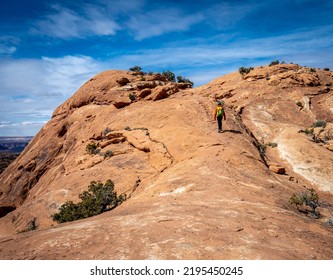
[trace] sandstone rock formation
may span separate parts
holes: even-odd
[[[243,77],[237,72],[218,78],[203,86],[192,89],[180,84],[168,82],[159,76],[133,75],[124,71],[108,71],[98,74],[82,86],[74,95],[55,110],[52,118],[33,139],[24,151],[0,176],[0,259],[333,259],[332,228],[328,222],[333,219],[328,208],[319,209],[322,217],[314,219],[298,211],[288,202],[292,194],[303,190],[304,186],[315,189],[326,205],[333,204],[333,156],[330,136],[333,120],[332,72],[307,68],[292,64],[280,64],[268,67],[257,67]],[[104,181],[113,179],[117,193],[127,193],[128,199],[116,209],[91,218],[58,225],[50,218],[63,203],[70,200],[77,201],[78,195],[93,181]],[[224,99],[227,119],[224,123],[224,134],[217,133],[217,125],[211,118],[216,99]],[[21,233],[33,218],[37,218],[38,230]],[[324,120],[327,126],[304,133],[318,120]],[[89,153],[86,149],[89,144],[96,144],[96,153]]]

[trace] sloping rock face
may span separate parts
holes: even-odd
[[[99,74],[86,83],[68,100],[54,111],[53,117],[34,138],[22,154],[1,174],[0,207],[0,259],[333,259],[332,229],[327,222],[332,218],[329,209],[320,209],[321,219],[312,219],[289,204],[289,198],[306,187],[315,189],[326,205],[333,202],[332,192],[333,156],[329,137],[333,120],[331,86],[333,82],[332,72],[310,69],[296,65],[281,64],[273,66],[256,68],[244,76],[234,72],[193,90],[175,83],[169,83],[157,75],[148,77],[133,75],[124,71],[109,71]],[[113,179],[117,193],[127,193],[128,199],[116,209],[91,218],[59,225],[50,218],[65,201],[78,201],[78,194],[85,190],[91,181],[104,181]],[[227,119],[223,124],[224,133],[217,133],[217,124],[211,119],[216,99],[224,99]],[[39,229],[19,234],[33,218],[37,218]],[[326,127],[316,128],[310,133],[303,132],[318,120],[325,120]],[[98,147],[96,153],[89,153],[86,148],[93,143]]]

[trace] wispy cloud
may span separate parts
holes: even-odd
[[[191,44],[191,40],[180,42],[180,46],[139,50],[130,54],[119,56],[111,62],[113,64],[121,66],[136,64],[140,62],[142,66],[159,67],[163,65],[166,67],[181,67],[185,65],[188,67],[215,65],[237,61],[255,60],[265,58],[294,58],[301,54],[312,52],[312,55],[319,56],[321,51],[323,52],[333,47],[333,39],[330,35],[333,31],[333,26],[323,26],[325,27],[315,28],[308,30],[301,30],[298,32],[271,37],[240,39],[235,42],[233,41],[223,43],[223,37],[216,36],[212,38],[207,38],[206,43],[196,44]]]
[[[64,56],[66,57],[55,58],[43,57],[40,59],[5,59],[1,61],[0,72],[0,90],[1,94],[5,94],[7,91],[17,95],[30,94],[35,96],[56,96],[58,95],[67,97],[73,93],[80,86],[82,82],[98,72],[103,70],[103,63],[100,63],[92,58],[87,56]]]
[[[91,57],[87,56],[64,56],[66,57],[56,58],[43,57],[41,61],[43,65],[45,72],[43,76],[43,83],[45,86],[45,88],[49,88],[49,93],[54,94],[59,93],[66,97],[68,97],[81,86],[83,82],[84,82],[97,73],[105,70],[105,64],[96,60]]]
[[[91,5],[82,10],[82,13],[78,13],[68,8],[58,5],[52,5],[53,12],[47,15],[42,19],[37,21],[31,31],[36,34],[40,34],[62,39],[81,38],[89,36],[114,35],[118,29],[120,29],[119,25],[113,20],[107,17],[106,13],[100,7]]]
[[[4,105],[0,107],[0,135],[7,133],[14,135],[24,135],[19,133],[19,127],[24,128],[27,134],[34,135],[51,116],[55,108],[63,102],[77,90],[81,85],[95,74],[104,70],[103,64],[89,57],[83,56],[66,56],[59,58],[54,58],[44,57],[41,59],[8,59],[0,61],[0,103]],[[27,129],[28,125],[32,127]]]
[[[88,4],[80,6],[75,10],[57,4],[51,6],[52,12],[46,15],[41,19],[35,22],[30,31],[34,34],[45,35],[50,37],[67,40],[77,38],[85,38],[91,36],[114,36],[119,30],[133,35],[135,40],[140,40],[172,32],[187,31],[193,25],[200,22],[205,18],[203,14],[198,12],[197,13],[189,14],[179,8],[150,8],[150,5],[145,6],[145,1],[131,1],[132,5],[121,2],[111,6],[109,2],[101,1],[97,4]]]
[[[40,127],[40,126],[45,124],[48,122],[44,121],[34,122],[30,122],[26,121],[18,123],[8,122],[6,122],[0,121],[0,128],[6,127],[6,128],[10,127],[14,128],[13,127],[32,126],[36,126]]]
[[[16,52],[17,48],[17,44],[18,45],[20,41],[18,38],[11,36],[0,36],[0,55],[10,55]]]
[[[206,19],[213,27],[220,30],[234,25],[247,16],[252,12],[256,10],[263,5],[259,0],[254,2],[248,1],[240,2],[236,1],[230,2],[226,1],[226,2],[219,3],[211,6],[203,11]]]
[[[12,54],[16,51],[16,47],[12,46],[9,46],[5,44],[1,43],[0,44],[0,54]]]
[[[29,122],[5,123],[0,121],[0,135],[3,136],[34,136],[46,123],[46,121],[33,122]]]
[[[185,31],[189,30],[191,26],[203,20],[203,14],[197,13],[192,15],[184,14],[181,10],[173,8],[162,9],[154,10],[148,12],[144,12],[131,17],[129,21],[126,25],[134,34],[135,39],[140,40],[168,33],[170,32]]]

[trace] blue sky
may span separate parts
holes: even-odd
[[[215,78],[243,67],[266,65],[275,60],[296,63],[307,66],[333,69],[333,0],[293,0],[272,0],[268,1],[238,0],[217,1],[213,0],[156,1],[144,0],[86,0],[82,1],[70,0],[51,1],[27,0],[2,1],[0,12],[0,136],[14,136],[35,135],[50,118],[54,109],[72,95],[84,82],[101,71],[112,69],[128,69],[136,65],[141,66],[144,71],[163,71],[168,70],[192,80],[196,86],[204,84]]]

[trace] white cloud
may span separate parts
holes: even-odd
[[[16,46],[18,45],[20,41],[18,38],[11,36],[0,36],[0,55],[10,55],[16,52],[17,48]]]
[[[112,19],[107,17],[105,12],[100,7],[91,5],[86,7],[81,14],[68,8],[63,7],[59,5],[52,5],[54,12],[46,16],[42,19],[36,22],[34,27],[32,30],[33,33],[41,34],[56,38],[64,39],[79,38],[83,38],[88,36],[101,35],[114,35],[118,29],[120,29],[119,25]]]
[[[46,121],[35,122],[29,121],[25,121],[17,125],[27,126],[36,125],[38,126],[43,125],[47,123]]]
[[[0,127],[10,126],[12,123],[13,122],[3,121],[0,120]]]
[[[252,3],[248,2],[244,3],[234,2],[225,2],[216,4],[210,7],[203,12],[206,18],[210,23],[214,25],[214,28],[222,29],[233,25],[241,20],[254,10],[263,5],[260,1],[255,2],[257,3]]]
[[[223,43],[223,37],[206,38],[206,43],[202,42],[200,44],[189,41],[179,41],[179,46],[156,49],[149,49],[139,50],[130,54],[119,56],[110,63],[119,67],[125,67],[128,65],[135,65],[139,64],[144,67],[160,67],[161,64],[165,67],[194,67],[234,63],[240,61],[255,60],[265,58],[269,58],[281,59],[281,57],[297,57],[308,53],[315,57],[321,57],[320,52],[333,47],[333,39],[330,35],[333,31],[333,25],[305,31],[302,30],[296,33],[288,34],[279,36],[254,39],[243,39],[235,42]]]
[[[10,59],[2,60],[0,64],[0,102],[2,106],[0,108],[1,124],[0,129],[0,135],[34,135],[51,116],[54,109],[58,106],[74,93],[80,86],[90,78],[104,69],[103,64],[87,56],[66,56],[59,58],[54,58],[44,57],[41,59]]]
[[[17,48],[13,46],[8,46],[4,44],[0,44],[0,54],[12,54],[16,52]]]
[[[35,97],[38,96],[70,96],[84,82],[93,75],[103,70],[103,64],[87,56],[67,56],[59,58],[54,58],[44,57],[41,59],[7,59],[2,61],[0,67],[0,95],[5,94],[8,92],[18,95],[26,95]]]
[[[20,127],[29,126],[36,126],[40,127],[46,124],[48,122],[44,121],[35,121],[37,122],[28,121],[18,122],[20,123],[6,122],[0,121],[0,128],[5,128],[3,127],[10,128]]]
[[[22,122],[14,123],[2,124],[0,121],[0,135],[3,136],[34,136],[46,123],[46,121],[40,121],[36,122]]]
[[[58,94],[60,93],[65,96],[68,97],[74,93],[82,84],[92,76],[105,69],[103,66],[103,63],[97,61],[90,57],[86,56],[67,56],[60,58],[53,58],[43,57],[41,62],[43,63],[45,72],[43,76],[43,83],[45,84],[45,88],[49,88],[48,92],[52,94]]]
[[[124,31],[126,29],[133,34],[136,40],[140,40],[172,32],[184,31],[188,30],[192,25],[200,22],[206,17],[201,13],[188,14],[180,9],[173,8],[153,9],[147,5],[146,1],[132,1],[128,3],[123,1],[115,3],[111,3],[106,1],[100,1],[94,4],[85,4],[77,6],[77,10],[70,9],[66,7],[58,5],[52,5],[52,12],[35,22],[34,26],[31,30],[33,33],[66,40],[76,38],[85,38],[91,36],[113,36],[120,30]]]
[[[127,25],[129,29],[133,31],[135,35],[135,39],[140,40],[151,37],[156,36],[171,32],[184,31],[188,30],[192,25],[198,23],[203,20],[203,15],[199,13],[191,15],[187,15],[181,12],[180,10],[172,8],[153,10],[145,13],[141,13],[131,17]]]

